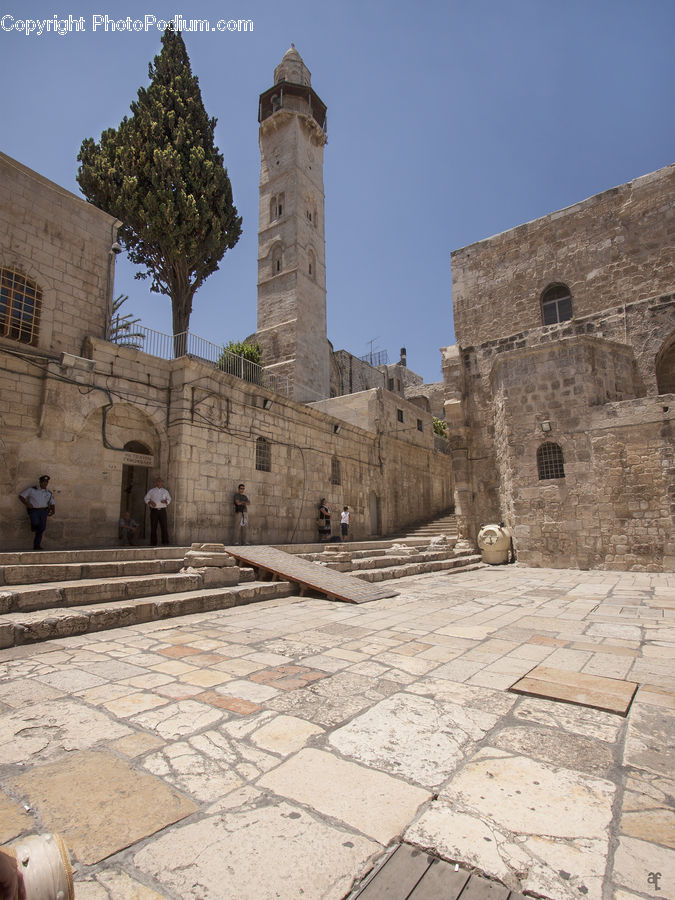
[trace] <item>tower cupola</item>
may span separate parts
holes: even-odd
[[[299,84],[309,87],[311,84],[311,74],[293,43],[284,55],[281,63],[274,69],[274,83],[277,84],[284,81],[294,84]]]

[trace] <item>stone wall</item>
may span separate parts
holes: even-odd
[[[111,305],[115,256],[109,252],[116,237],[116,222],[112,217],[0,152],[0,266],[16,270],[37,283],[43,294],[37,349],[54,357],[64,351],[79,356],[86,335],[105,336],[106,310]],[[17,343],[0,337],[0,343],[10,347]]]
[[[670,167],[452,254],[457,346],[443,349],[445,408],[456,483],[456,503],[461,537],[473,541],[482,523],[504,520],[511,528],[519,561],[534,565],[653,570],[672,569],[674,560],[672,394],[664,394],[675,340],[675,273],[672,249],[675,232],[675,167]],[[550,283],[565,283],[571,290],[574,318],[554,325],[542,325],[540,295]],[[536,452],[546,442],[558,445],[564,459],[564,478],[540,478]]]
[[[334,417],[220,372],[207,364],[185,358],[168,362],[96,339],[88,339],[83,352],[96,363],[94,372],[74,372],[54,361],[39,365],[3,354],[0,399],[8,404],[12,389],[20,399],[21,411],[2,432],[3,490],[0,499],[0,546],[5,550],[31,547],[26,513],[15,496],[46,470],[50,475],[58,514],[50,519],[44,545],[48,549],[115,545],[117,541],[117,524],[123,505],[123,482],[130,444],[148,454],[151,466],[141,471],[150,486],[157,473],[163,475],[173,498],[169,511],[172,542],[232,541],[234,529],[232,495],[242,481],[251,500],[249,539],[255,542],[307,542],[316,539],[316,507],[323,496],[336,513],[345,503],[351,507],[354,539],[395,532],[420,519],[442,513],[452,505],[452,477],[449,456],[433,450],[433,440],[419,444],[394,433],[371,433],[342,421],[336,434]],[[268,441],[270,472],[256,469],[258,439]],[[269,411],[263,408],[264,399],[273,402]]]
[[[675,256],[672,251],[675,241],[675,166],[669,166],[554,213],[456,251],[452,252],[453,303],[456,338],[463,347],[473,346],[538,327],[542,324],[540,298],[548,284],[563,283],[570,289],[575,317],[583,317],[611,308],[671,292],[675,283]]]

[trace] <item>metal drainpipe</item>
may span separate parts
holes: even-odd
[[[123,223],[116,219],[111,225],[111,247],[108,253],[107,278],[106,291],[106,304],[104,334],[104,338],[107,342],[110,339],[112,315],[112,305],[113,277],[112,270],[114,259],[116,255],[112,248],[112,245],[116,242],[117,234],[117,230]]]

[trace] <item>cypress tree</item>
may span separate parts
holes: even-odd
[[[193,75],[182,35],[169,26],[162,37],[162,50],[149,65],[150,86],[138,90],[138,99],[131,104],[131,117],[125,117],[118,128],[104,131],[98,144],[91,138],[84,140],[77,158],[81,164],[76,177],[85,198],[123,222],[118,235],[133,263],[145,267],[135,277],[151,279],[151,291],[171,297],[174,336],[187,332],[194,294],[209,275],[216,271],[225,251],[235,246],[241,234],[241,220],[233,203],[232,190],[222,156],[214,142],[215,119],[206,115],[197,77]],[[186,351],[182,341],[175,341],[177,356]]]

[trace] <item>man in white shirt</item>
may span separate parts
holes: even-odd
[[[48,488],[50,477],[44,474],[39,480],[39,486],[31,486],[19,494],[19,500],[27,507],[31,529],[34,534],[33,550],[41,550],[41,540],[46,528],[47,518],[55,514],[55,506],[53,494]]]
[[[164,487],[164,483],[161,477],[157,477],[154,488],[151,488],[144,497],[144,501],[150,508],[151,534],[151,546],[157,546],[157,534],[158,524],[161,531],[162,541],[162,545],[169,545],[169,539],[167,513],[167,508],[171,501],[171,497],[168,491]]]

